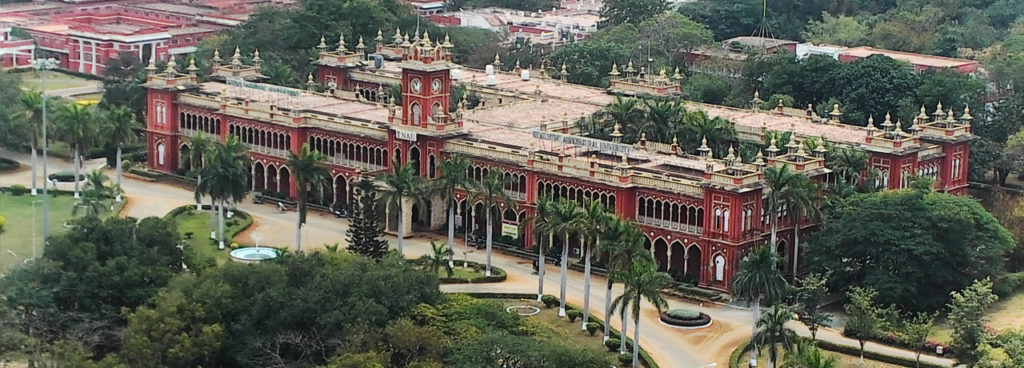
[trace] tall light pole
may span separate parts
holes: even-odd
[[[56,68],[58,64],[57,60],[52,58],[40,59],[32,59],[31,64],[33,68],[40,72],[42,105],[42,132],[43,148],[42,152],[43,158],[43,176],[44,180],[43,191],[42,221],[43,221],[42,231],[43,243],[47,244],[49,233],[49,220],[48,215],[49,209],[48,186],[45,184],[48,179],[47,169],[48,153],[47,127],[48,123],[47,118],[47,97],[45,83],[46,71]]]

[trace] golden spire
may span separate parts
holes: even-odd
[[[771,156],[773,156],[780,150],[777,146],[777,141],[775,137],[774,136],[770,139],[769,146],[766,150],[768,151]]]
[[[442,46],[447,48],[451,48],[455,46],[450,42],[450,38],[448,33],[446,32],[443,45]]]
[[[396,45],[402,43],[404,39],[400,30],[400,28],[396,28],[396,31],[394,36],[393,37],[394,42]]]
[[[678,139],[676,135],[674,135],[672,141],[672,146],[674,147],[678,147]]]
[[[379,27],[377,34],[375,38],[375,41],[383,41],[383,38],[382,31]]]
[[[338,46],[336,51],[340,53],[345,53],[343,52],[347,51],[345,44],[344,35],[342,32],[341,34],[339,34]]]
[[[896,124],[895,127],[895,132],[902,135],[904,133],[902,129],[902,120],[900,119],[898,119]]]
[[[255,50],[254,48],[254,55],[252,59],[253,63],[256,65],[258,65],[262,60],[259,55],[259,52],[257,47]]]
[[[404,36],[404,40],[403,41],[402,46],[408,47],[411,46],[410,39],[408,34],[407,32]]]
[[[728,161],[734,161],[736,158],[734,148],[731,144],[727,152],[727,156],[724,158]]]
[[[867,129],[870,131],[876,130],[875,129],[873,115],[869,115],[869,117],[867,125]]]
[[[784,107],[783,99],[779,99],[778,102],[777,107]]]
[[[936,111],[932,114],[936,117],[935,120],[940,120],[946,114],[943,112],[941,100],[937,104]]]
[[[830,113],[829,115],[834,118],[832,119],[834,120],[838,120],[838,117],[842,115],[842,112],[840,111],[839,104],[834,104],[833,109]]]
[[[222,61],[222,60],[219,53],[219,49],[215,49],[213,56],[213,57],[211,60],[214,64],[219,65]]]
[[[684,79],[683,78],[678,67],[676,67],[673,75],[671,78],[673,80],[680,81],[678,80]]]
[[[561,67],[561,71],[560,72],[563,78],[564,79],[567,74],[566,64],[563,60],[563,63]]]
[[[969,122],[974,119],[973,118],[970,113],[970,109],[969,105],[965,107],[964,112],[962,116],[961,115],[961,120],[963,120],[967,122]]]
[[[170,74],[175,74],[176,72],[176,64],[174,55],[171,55],[169,60],[166,65],[165,73]]]
[[[634,73],[635,71],[632,60],[631,59],[628,63],[627,67],[625,70],[626,73]]]
[[[494,59],[493,64],[496,65],[501,65],[500,54],[498,53],[496,53]]]
[[[797,144],[797,150],[796,155],[801,156],[807,156],[805,149],[803,144]]]
[[[621,138],[623,135],[620,130],[621,126],[617,121],[613,127],[613,131],[610,135],[611,137],[616,138]]]
[[[947,118],[946,120],[951,123],[955,122],[954,113],[952,108],[950,108],[948,112]]]
[[[315,83],[314,78],[311,72],[310,74],[309,72],[307,82],[309,84],[313,84]]]
[[[152,53],[148,64],[145,68],[145,71],[146,69],[148,73],[153,73],[157,70],[155,58],[155,53]],[[215,57],[217,55],[215,50]]]
[[[882,123],[882,127],[886,130],[888,131],[893,125],[891,121],[891,115],[888,111],[887,113],[884,122]]]
[[[516,59],[516,63],[514,68],[517,70],[521,69],[520,62],[520,60],[518,59]]]
[[[193,57],[189,59],[189,64],[187,68],[186,69],[189,73],[190,75],[194,75],[198,69],[195,64],[195,62],[194,57]]]
[[[701,145],[699,148],[699,150],[710,150],[710,149],[707,144],[707,142],[706,135],[704,136],[702,136]]]
[[[620,75],[620,73],[617,68],[617,65],[614,61],[610,72],[609,73],[610,76],[616,77]]]
[[[320,39],[320,43],[317,45],[317,49],[321,50],[322,51],[326,49],[327,47],[326,43],[325,42],[325,37],[322,35]]]
[[[755,164],[766,164],[765,160],[764,159],[763,150],[759,150],[755,158]]]
[[[916,118],[923,123],[923,122],[927,121],[927,118],[926,109],[924,105],[922,105],[920,109],[920,113],[919,114]]]
[[[237,66],[241,65],[240,57],[241,57],[240,53],[240,49],[237,45],[236,48],[231,60],[231,65]]]
[[[356,47],[357,50],[363,50],[367,47],[364,45],[364,41],[362,36],[360,34],[358,41],[358,43]]]
[[[645,132],[641,132],[641,135],[640,140],[642,141],[646,141],[646,134]]]

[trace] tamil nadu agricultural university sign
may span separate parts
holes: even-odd
[[[598,150],[606,153],[617,154],[629,154],[633,152],[633,147],[628,145],[611,142],[595,139],[565,134],[539,131],[533,131],[533,137],[539,139],[566,144],[586,147]]]

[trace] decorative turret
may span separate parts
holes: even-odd
[[[240,48],[236,46],[236,48],[230,63],[232,67],[237,67],[242,65],[241,60]]]
[[[360,36],[358,40],[358,42],[356,46],[356,51],[358,54],[365,55],[366,45],[365,47],[364,41],[362,36]]]
[[[971,124],[973,120],[973,116],[971,116],[970,112],[970,108],[969,106],[965,106],[964,113],[961,115],[960,119],[963,123],[967,124]]]
[[[500,68],[502,65],[502,64],[499,53],[496,53],[494,59],[493,63],[492,63],[495,68],[496,69],[500,70]]]
[[[315,89],[316,83],[315,81],[312,73],[309,73],[308,76],[307,80],[306,85],[308,91],[312,91]]]
[[[384,39],[381,29],[378,29],[376,36],[374,39],[375,43],[375,46],[379,47],[383,45]]]
[[[195,62],[194,57],[193,57],[189,59],[189,64],[186,70],[190,76],[195,77],[198,70],[198,68],[195,64]]]
[[[566,64],[563,60],[563,63],[561,67],[560,75],[559,77],[561,81],[566,82],[567,82],[568,78],[568,74],[566,66]]]
[[[320,39],[320,43],[315,47],[319,50],[319,53],[323,53],[326,51],[327,45],[325,41],[325,37],[322,35]]]
[[[866,126],[868,131],[871,132],[875,130],[876,129],[874,123],[873,115],[869,115],[868,121]]]
[[[219,67],[223,61],[219,53],[219,49],[215,49],[213,56],[211,60],[211,65],[214,67]]]
[[[253,65],[249,66],[242,62],[240,47],[236,47],[229,64],[225,66],[220,65],[219,61],[214,62],[210,76],[215,79],[225,80],[230,79],[242,79],[248,81],[254,81],[261,80],[265,78],[261,73],[261,65],[262,61],[258,49],[254,49],[252,60]],[[219,60],[219,52],[215,50],[214,59]]]
[[[674,71],[674,73],[671,78],[674,81],[678,82],[682,80],[684,78],[683,77],[680,73],[680,71],[678,67],[676,67]]]
[[[260,69],[262,60],[259,55],[259,51],[258,48],[254,50],[254,54],[252,60],[254,66],[258,69]]]
[[[608,74],[612,77],[614,78],[618,77],[621,73],[618,71],[617,64],[613,62],[613,64],[611,70]]]
[[[407,40],[407,37],[403,37],[400,28],[396,28],[395,34],[393,37],[393,43],[397,45],[403,44],[403,41]]]
[[[760,98],[759,90],[755,90],[752,100],[750,101],[752,109],[755,111],[759,111],[761,107],[760,107],[763,102]]]
[[[170,76],[177,74],[176,68],[176,64],[174,55],[171,55],[166,65],[166,69],[165,69],[164,73]]]
[[[702,136],[701,145],[697,150],[699,153],[700,157],[704,158],[705,159],[710,159],[712,154],[712,152],[711,148],[707,145],[707,141],[706,136]]]
[[[767,149],[769,158],[775,158],[777,154],[780,150],[777,146],[777,142],[776,138],[772,137],[770,141]]]
[[[830,118],[832,122],[839,122],[842,115],[843,115],[841,111],[840,112],[839,104],[834,104],[833,109],[829,114]]]
[[[608,135],[612,138],[612,141],[616,143],[620,143],[623,135],[624,134],[620,132],[621,126],[620,124],[616,122],[613,128],[613,132]]]
[[[155,54],[153,54],[149,60],[149,62],[145,69],[147,71],[147,75],[152,75],[156,72],[157,68],[155,58]]]

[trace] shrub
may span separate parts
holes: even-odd
[[[686,309],[671,309],[666,314],[670,317],[681,320],[695,320],[700,318],[700,312],[692,310]]]
[[[122,166],[122,170],[124,170],[126,171],[131,169],[132,167],[132,162],[129,160],[123,160],[121,164]]]
[[[20,196],[25,194],[29,192],[28,188],[22,185],[16,185],[9,186],[9,190],[12,195],[16,196]]]
[[[541,299],[541,300],[544,304],[546,307],[551,308],[560,304],[559,299],[556,297],[552,295],[543,295]]]
[[[1019,272],[1015,273],[1009,273],[998,279],[994,282],[993,289],[994,293],[1002,298],[1008,297],[1013,294],[1023,286],[1024,286],[1024,272]]]
[[[594,336],[597,331],[601,328],[600,324],[599,324],[595,322],[590,322],[586,324],[586,329],[589,334],[589,335]]]
[[[604,342],[604,346],[611,352],[614,352],[618,350],[621,344],[621,340],[617,338],[610,338]]]
[[[630,354],[619,354],[617,358],[620,363],[624,365],[628,365],[632,364],[632,355]]]
[[[577,318],[581,317],[581,312],[577,310],[568,310],[566,313],[567,317],[569,318],[570,322],[575,322]]]
[[[232,242],[230,245],[230,249],[238,249],[240,247],[238,243],[236,242]]]

